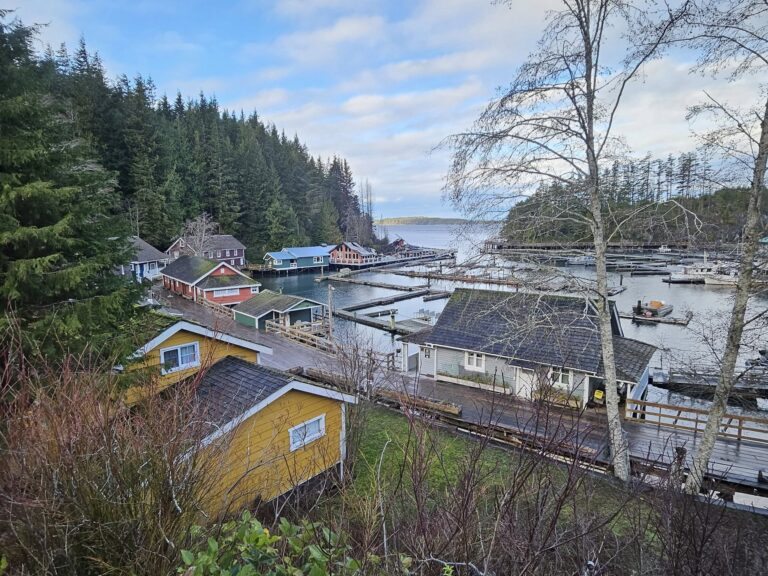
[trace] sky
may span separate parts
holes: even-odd
[[[546,10],[560,5],[556,0],[511,0],[507,3],[482,0],[241,0],[216,2],[189,0],[17,0],[16,14],[26,23],[42,23],[41,42],[57,47],[63,41],[73,50],[82,34],[91,52],[98,51],[111,77],[144,75],[152,78],[160,94],[215,95],[222,108],[249,113],[256,109],[260,117],[292,137],[296,133],[314,155],[347,157],[357,181],[368,180],[373,188],[376,216],[456,216],[441,196],[451,154],[439,144],[452,134],[468,128],[501,86],[508,82],[534,46],[543,29]],[[754,77],[734,83],[689,74],[691,55],[677,51],[644,67],[639,81],[625,101],[615,126],[634,153],[663,156],[691,150],[696,143],[686,117],[686,108],[702,99],[704,89],[731,101],[742,101],[754,94]]]

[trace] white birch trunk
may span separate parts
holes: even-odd
[[[752,284],[754,260],[757,251],[761,203],[765,179],[766,163],[768,159],[768,101],[767,99],[761,125],[761,131],[750,193],[739,274],[719,379],[703,435],[693,458],[685,487],[686,493],[697,494],[700,490],[718,434],[722,419],[726,412],[728,398],[734,385],[734,373],[743,332],[747,305]]]

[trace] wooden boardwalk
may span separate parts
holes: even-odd
[[[545,419],[533,403],[515,397],[423,377],[416,381],[413,375],[400,372],[381,372],[377,378],[377,384],[460,405],[463,420],[480,425],[495,423],[527,435],[539,436],[543,439],[559,439],[579,447],[581,456],[603,465],[608,464],[607,431],[604,410],[588,409],[582,412],[566,408],[548,407]],[[169,306],[184,314],[185,318],[217,330],[271,347],[274,354],[262,356],[262,364],[287,371],[298,366],[333,371],[336,366],[336,358],[319,350],[307,347],[277,335],[261,333],[178,296],[169,298],[161,291],[154,295]],[[768,476],[768,445],[745,440],[718,438],[711,462],[711,476],[722,479],[741,490],[768,495],[768,484],[758,482],[758,471]],[[686,448],[689,461],[701,438],[701,434],[630,419],[624,419],[631,457],[635,464],[664,468],[671,464],[676,446]]]

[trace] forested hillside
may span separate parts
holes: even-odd
[[[652,160],[649,155],[642,159],[616,162],[601,172],[602,197],[610,204],[613,217],[608,226],[616,241],[623,240],[646,242],[738,242],[745,224],[748,195],[748,189],[716,187],[712,166],[694,153],[685,153],[675,157],[670,154],[666,160]],[[552,182],[541,187],[531,196],[513,207],[509,212],[503,234],[512,239],[526,241],[586,241],[591,237],[585,214],[580,213],[579,191],[567,189],[562,182]]]
[[[57,100],[68,102],[68,114],[92,156],[108,171],[114,173],[122,211],[130,215],[131,230],[162,250],[180,231],[184,221],[206,211],[219,224],[221,233],[233,233],[248,246],[250,259],[260,260],[265,250],[312,242],[334,242],[344,238],[369,243],[372,239],[371,205],[361,206],[350,167],[342,157],[324,161],[314,158],[296,136],[289,138],[276,127],[266,123],[254,112],[222,110],[215,98],[201,94],[194,99],[157,95],[151,79],[139,76],[131,80],[124,76],[109,82],[97,53],[90,54],[83,41],[71,56],[63,46],[56,52],[49,49],[38,64],[49,71],[50,90]]]

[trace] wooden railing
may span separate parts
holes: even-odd
[[[637,400],[628,399],[626,413],[629,421],[667,427],[696,433],[704,431],[708,417],[708,410]],[[722,419],[719,431],[719,436],[725,438],[750,441],[768,444],[768,418],[761,418],[736,414],[726,413]]]
[[[335,354],[337,351],[337,345],[326,337],[327,333],[327,328],[324,324],[312,323],[295,324],[290,326],[270,320],[265,321],[265,327],[268,332],[276,333],[309,346],[328,352]]]
[[[210,301],[202,297],[201,297],[196,301],[200,304],[211,309],[217,313],[231,318],[234,314],[232,308],[223,305],[215,302]]]

